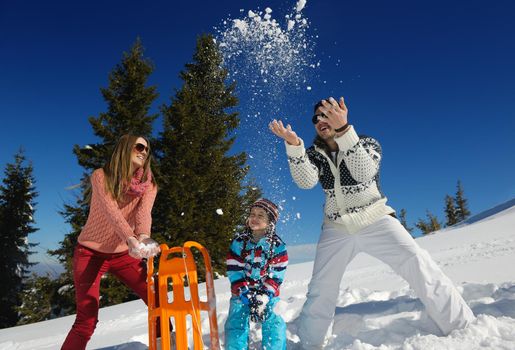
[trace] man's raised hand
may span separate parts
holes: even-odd
[[[269,125],[269,129],[277,136],[283,139],[290,144],[296,146],[300,145],[300,140],[295,132],[294,132],[289,124],[285,127],[282,122],[283,121],[278,121],[274,119]]]
[[[344,98],[340,96],[340,100],[337,102],[332,96],[328,99],[322,101],[322,106],[318,107],[327,118],[326,121],[334,129],[338,129],[344,126],[348,123],[348,111],[347,107],[344,102]]]

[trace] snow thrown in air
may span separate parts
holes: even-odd
[[[239,18],[226,18],[219,26],[214,28],[216,40],[223,58],[223,64],[228,70],[230,81],[236,81],[236,93],[241,101],[237,109],[240,114],[241,123],[238,132],[238,142],[242,143],[243,149],[248,155],[248,161],[251,167],[251,177],[263,191],[263,195],[278,204],[281,210],[281,223],[288,224],[300,220],[300,215],[290,199],[292,183],[285,159],[285,150],[282,142],[268,130],[268,123],[274,119],[281,119],[287,123],[292,122],[288,114],[294,97],[312,89],[310,82],[317,74],[320,64],[315,54],[315,36],[312,32],[308,18],[302,12],[306,6],[306,0],[300,0],[285,13],[279,14],[280,10],[276,11],[267,6],[264,11],[257,9],[247,10],[241,9]]]

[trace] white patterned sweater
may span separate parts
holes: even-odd
[[[319,181],[325,193],[324,218],[324,224],[340,224],[349,233],[355,233],[385,215],[395,213],[394,209],[386,205],[387,198],[382,193],[379,186],[379,170],[382,153],[380,144],[374,139],[366,136],[358,136],[351,125],[349,130],[341,136],[334,139],[338,145],[337,164],[321,149],[314,145],[306,150],[302,138],[299,146],[288,145],[285,141],[290,171],[294,181],[302,189],[312,189]]]

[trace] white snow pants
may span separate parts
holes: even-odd
[[[298,321],[298,334],[304,348],[321,348],[326,334],[333,319],[342,276],[347,266],[357,253],[365,252],[388,264],[393,270],[406,280],[424,305],[428,314],[446,335],[454,329],[464,327],[475,318],[472,312],[450,280],[440,269],[427,252],[418,246],[414,240],[397,219],[387,215],[354,234],[349,234],[342,230],[342,226],[335,224],[324,225],[317,247],[312,277],[308,289],[307,298]]]

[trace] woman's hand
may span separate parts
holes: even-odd
[[[161,250],[158,243],[147,235],[145,234],[141,234],[139,238],[140,246],[140,252],[143,257],[148,259],[149,258],[155,256],[160,253]]]
[[[285,140],[288,144],[297,146],[300,145],[300,140],[295,132],[294,132],[289,124],[285,127],[284,126],[281,120],[278,121],[274,119],[269,125],[269,129],[277,136]]]
[[[132,236],[127,239],[127,244],[129,249],[128,252],[129,256],[130,256],[136,259],[142,259],[143,257],[141,253],[140,247],[140,243],[137,238]]]
[[[129,248],[129,255],[134,258],[139,259],[145,258],[146,259],[155,256],[160,253],[160,248],[158,243],[147,235],[141,234],[138,239],[135,237],[131,237],[127,239],[127,244]]]

